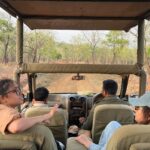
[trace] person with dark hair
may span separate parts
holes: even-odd
[[[103,92],[107,92],[107,94],[112,95],[116,95],[118,89],[118,85],[116,81],[112,80],[104,80],[103,83]]]
[[[56,105],[46,114],[40,116],[28,118],[23,117],[22,114],[18,112],[15,108],[21,104],[23,103],[23,98],[22,93],[18,86],[13,80],[9,79],[1,79],[0,82],[0,115],[1,113],[0,122],[0,132],[3,134],[11,133],[13,134],[17,133],[24,134],[27,136],[34,136],[35,141],[38,146],[42,148],[39,149],[44,150],[57,150],[57,147],[53,136],[50,130],[46,127],[42,126],[43,131],[38,130],[37,129],[35,133],[34,127],[32,130],[32,127],[39,123],[40,123],[44,122],[48,120],[54,115],[58,108],[58,105]],[[46,129],[46,134],[44,134],[45,132]],[[31,131],[34,131],[33,132],[29,132]],[[36,138],[39,137],[40,135],[40,138]],[[40,140],[41,138],[41,142]]]
[[[47,88],[43,87],[38,87],[37,89],[36,87],[34,94],[32,102],[32,106],[26,110],[25,115],[26,116],[28,117],[30,114],[34,114],[38,110],[39,113],[41,110],[45,110],[50,109],[50,108],[47,103],[48,95],[49,97],[49,92]],[[56,140],[56,142],[58,150],[60,150],[64,149],[64,145],[59,141]],[[49,126],[50,124],[50,122],[48,121],[46,122],[44,122],[46,126]]]
[[[85,133],[87,133],[89,135],[92,128],[93,116],[95,107],[99,105],[108,104],[122,104],[129,105],[129,103],[122,100],[117,97],[116,94],[118,89],[118,85],[116,81],[112,80],[108,79],[110,80],[105,80],[103,81],[102,90],[101,97],[100,99],[96,101],[89,114],[89,115],[86,120],[83,124],[81,128],[85,130],[84,134]]]
[[[47,88],[43,87],[40,87],[36,89],[34,95],[34,99],[37,101],[45,101],[45,103],[48,97],[49,93],[49,92]]]
[[[106,150],[106,147],[108,142],[116,130],[122,126],[119,122],[115,121],[111,121],[105,128],[103,131],[98,144],[93,143],[88,137],[83,134],[77,137],[76,140],[77,141],[83,145],[89,150]],[[150,93],[146,93],[137,100],[133,102],[133,101],[130,102],[133,107],[133,109],[135,113],[135,120],[137,124],[142,124],[146,125],[150,124]]]
[[[47,100],[49,93],[48,89],[44,87],[39,87],[35,89],[34,95],[34,99],[32,100],[32,104],[33,106],[44,107],[48,107]]]

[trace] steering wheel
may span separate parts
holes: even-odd
[[[92,102],[93,105],[97,103],[103,99],[105,97],[101,94],[103,93],[97,93],[99,94],[95,94],[93,97]]]

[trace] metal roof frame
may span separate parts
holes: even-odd
[[[148,0],[92,0],[0,0],[0,7],[1,7],[8,12],[13,16],[22,18],[24,23],[31,29],[61,29],[94,30],[123,30],[128,31],[132,27],[138,24],[138,21],[144,19],[150,19],[150,1]],[[130,14],[125,14],[132,11],[132,7],[133,5],[140,7],[140,9],[134,9],[134,12]],[[101,4],[106,7],[101,10]],[[110,10],[108,10],[112,7],[112,14]],[[119,6],[115,6],[114,4],[119,4]],[[94,8],[100,8],[95,11]],[[70,8],[73,10],[66,11]],[[42,6],[38,4],[44,4]],[[128,6],[124,6],[125,3]],[[140,5],[144,5],[141,8]],[[122,10],[121,12],[121,8],[125,8]],[[144,6],[147,7],[145,10]],[[116,10],[118,7],[119,11]],[[96,12],[99,14],[97,16]],[[109,7],[106,6],[109,5]],[[64,12],[64,14],[61,13]],[[75,8],[74,6],[75,3]]]

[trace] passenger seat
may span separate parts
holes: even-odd
[[[61,142],[65,145],[66,145],[66,141],[68,136],[67,135],[67,122],[64,110],[60,109],[59,109],[50,120],[50,124],[45,124],[46,126],[50,128],[56,140],[57,140]],[[50,108],[34,107],[30,108],[25,112],[25,117],[32,117],[42,115],[48,113],[50,110]]]
[[[150,150],[150,125],[125,125],[127,126],[123,126],[116,130],[116,131],[111,138],[108,143],[107,146],[106,150]]]
[[[132,110],[130,106],[121,104],[103,104],[105,105],[100,105],[96,106],[96,107],[94,111],[93,121],[92,130],[92,138],[94,143],[98,143],[102,132],[106,126],[110,121],[117,121],[123,125],[129,124],[133,124],[134,122],[134,115]]]

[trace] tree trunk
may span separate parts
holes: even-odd
[[[40,54],[37,61],[38,64],[40,62],[41,56]]]
[[[7,64],[9,60],[8,59],[8,48],[10,37],[11,36],[7,36],[6,42],[4,44],[4,50],[3,61],[1,61],[5,64]]]
[[[37,62],[37,50],[36,47],[33,51],[33,58],[32,62],[35,63]]]
[[[111,64],[114,64],[116,60],[116,54],[117,56],[116,51],[116,47],[114,43],[113,48],[113,56]]]
[[[95,63],[95,53],[96,52],[92,51],[92,61],[94,65]]]

